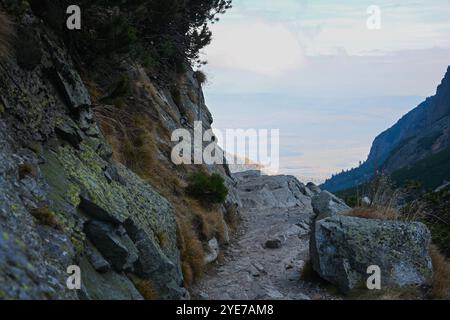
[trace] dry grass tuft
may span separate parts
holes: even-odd
[[[390,208],[367,207],[357,207],[359,208],[355,208],[350,211],[346,213],[346,215],[355,217],[368,219],[385,220],[398,220],[400,219],[400,215],[394,210]]]
[[[432,288],[430,292],[430,298],[434,299],[445,300],[450,300],[450,263],[440,251],[437,247],[433,245],[430,252],[434,271],[433,278]]]
[[[350,300],[385,300],[389,301],[396,300],[413,300],[424,299],[424,295],[419,288],[413,287],[407,287],[403,288],[390,288],[382,290],[367,290],[367,288],[359,289],[352,292],[345,296],[345,299]]]
[[[193,224],[195,228],[197,233],[202,240],[207,241],[215,237],[219,242],[223,242],[225,231],[224,221],[222,214],[218,209],[214,208],[208,209],[204,207],[197,201],[192,199],[188,199],[189,206],[192,210],[193,214]]]
[[[148,279],[142,279],[137,277],[133,277],[132,280],[136,288],[144,298],[146,300],[158,300],[159,298],[159,294],[152,281]]]
[[[18,168],[19,179],[21,180],[29,176],[33,177],[36,176],[36,172],[32,164],[28,162],[26,162],[19,165]]]
[[[156,235],[159,245],[162,249],[166,248],[167,247],[169,243],[168,244],[169,239],[167,234],[164,232],[157,232]]]
[[[13,24],[11,20],[4,12],[0,11],[0,59],[5,58],[10,58],[12,55],[13,47],[12,43],[15,36],[15,29]]]
[[[201,70],[197,70],[194,74],[195,79],[196,78],[200,85],[202,85],[206,83],[207,82],[207,78],[206,74],[202,71]]]
[[[60,231],[64,230],[60,222],[56,216],[54,212],[53,212],[47,207],[42,207],[31,210],[31,214],[36,220],[39,224],[48,226]]]
[[[85,85],[91,97],[92,103],[95,104],[100,100],[102,99],[100,98],[104,95],[100,88],[98,84],[92,80],[87,80],[86,82],[85,80]]]
[[[185,287],[190,287],[194,282],[197,279],[202,275],[205,269],[204,258],[205,253],[204,252],[203,246],[196,233],[192,228],[192,224],[184,219],[178,219],[178,243],[181,253],[182,267],[184,278],[184,283]]]
[[[316,281],[320,278],[314,270],[312,264],[311,260],[307,260],[304,265],[301,271],[300,278],[301,280],[310,282],[315,281]]]
[[[242,218],[239,213],[236,206],[232,206],[234,207],[228,207],[224,218],[227,225],[232,231],[237,231],[242,219]]]

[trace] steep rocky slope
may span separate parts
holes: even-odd
[[[192,131],[193,120],[203,120],[204,129],[210,128],[212,118],[204,102],[200,84],[190,69],[182,76],[176,93],[157,84],[138,63],[127,60],[106,78],[101,65],[96,70],[82,71],[73,60],[61,39],[40,19],[28,11],[14,27],[18,35],[8,55],[2,55],[0,62],[0,139],[2,147],[0,153],[0,299],[96,299],[189,298],[185,288],[191,244],[195,243],[201,256],[208,251],[208,241],[220,231],[223,236],[228,228],[224,219],[226,213],[236,214],[239,201],[233,189],[233,179],[227,175],[227,166],[211,166],[192,169],[174,166],[170,160],[171,145],[170,131],[182,127]],[[226,204],[212,213],[214,230],[202,238],[192,226],[191,217],[202,210],[182,194],[189,173],[200,169],[224,175],[230,191]],[[128,129],[136,131],[137,126],[127,127],[127,122],[116,122],[127,117],[116,105],[107,103],[100,98],[115,79],[125,74],[130,90],[121,101],[124,105],[135,107],[134,120],[142,120],[140,143],[126,144]],[[77,291],[67,289],[67,268],[72,265],[81,267],[82,289]],[[129,153],[146,163],[139,172]],[[228,234],[218,241],[227,241]],[[141,171],[151,168],[146,174]]]
[[[429,160],[438,157],[438,161],[431,162],[428,171],[435,167],[441,172],[435,179],[425,181],[426,187],[437,187],[446,179],[450,179],[450,172],[446,172],[442,176],[442,171],[449,162],[449,156],[444,154],[450,148],[450,67],[437,90],[436,95],[427,99],[416,108],[409,112],[392,127],[378,136],[374,141],[367,161],[357,168],[337,175],[325,182],[322,187],[333,192],[350,188],[368,181],[378,169],[390,174],[404,168],[412,167],[420,161]]]

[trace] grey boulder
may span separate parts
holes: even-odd
[[[378,266],[381,271],[381,283],[382,289],[389,288],[401,288],[411,286],[428,286],[432,276],[432,264],[429,252],[431,240],[430,232],[423,223],[411,223],[395,221],[373,220],[346,216],[334,216],[316,222],[311,249],[311,258],[314,270],[324,279],[334,284],[344,293],[356,288],[366,287],[366,282],[370,275],[366,272],[369,266]]]
[[[244,208],[255,208],[259,209],[276,208],[300,208],[304,212],[312,212],[311,201],[312,192],[302,183],[292,176],[281,175],[275,176],[262,175],[257,171],[250,171],[235,174],[234,176],[238,183],[238,190],[241,201]]]
[[[327,191],[323,191],[312,198],[312,204],[314,211],[317,215],[317,220],[320,220],[329,217],[344,213],[352,209],[343,201],[343,200],[339,198]]]

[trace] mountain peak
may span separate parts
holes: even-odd
[[[446,73],[445,73],[444,77],[441,82],[437,88],[437,90],[436,95],[437,95],[443,90],[450,90],[450,65],[447,69]]]

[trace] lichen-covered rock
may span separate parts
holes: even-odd
[[[75,256],[74,250],[69,237],[64,233],[49,226],[39,224],[29,212],[33,209],[48,204],[46,185],[39,170],[21,180],[18,173],[19,164],[23,163],[36,164],[37,160],[31,153],[25,150],[15,148],[16,144],[14,139],[8,134],[8,128],[0,118],[0,264],[0,299],[76,299],[76,292],[67,290],[65,285],[67,277],[66,268],[72,264]]]
[[[104,173],[106,168],[112,165],[105,161],[93,150],[88,145],[82,144],[80,151],[69,146],[61,147],[55,152],[44,153],[45,160],[42,169],[48,180],[55,209],[63,214],[62,218],[72,231],[74,239],[80,239],[83,244],[87,232],[91,241],[108,261],[115,267],[116,271],[132,269],[141,276],[148,277],[160,290],[160,297],[183,298],[187,292],[181,288],[183,279],[180,264],[180,257],[177,245],[175,216],[172,206],[151,187],[130,171],[123,166],[115,165],[115,169],[121,178],[121,183],[107,178]],[[120,240],[114,239],[114,233],[106,229],[102,239],[95,239],[100,236],[98,230],[90,230],[90,220],[96,221],[93,225],[122,225],[126,229],[127,235]],[[166,241],[162,248],[157,240],[157,235],[165,234]],[[129,261],[130,247],[136,247],[137,257]],[[126,249],[122,239],[131,238],[133,244]],[[118,255],[107,256],[117,251]],[[84,230],[86,222],[88,227]]]
[[[111,271],[104,273],[98,273],[86,259],[82,259],[79,263],[82,273],[81,272],[82,280],[82,287],[79,293],[79,298],[85,300],[143,300],[142,295],[137,290],[131,280],[127,276]]]
[[[133,284],[133,277],[138,276],[155,284],[162,298],[180,299],[188,296],[184,288],[177,242],[177,230],[174,210],[171,204],[152,187],[127,168],[112,161],[111,150],[100,132],[92,112],[90,96],[68,53],[54,34],[36,17],[28,12],[18,24],[22,31],[32,36],[40,55],[31,65],[18,65],[16,60],[2,62],[2,76],[0,80],[0,103],[2,107],[0,117],[0,167],[0,298],[11,299],[142,299]],[[67,269],[71,264],[81,267],[82,291],[70,290],[66,287]],[[58,227],[43,224],[30,213],[37,209],[49,215]],[[127,226],[135,225],[141,236],[136,238]],[[19,174],[19,166],[27,164],[29,174]],[[158,242],[161,237],[165,239],[164,243]]]
[[[368,277],[367,270],[369,266],[378,266],[381,271],[381,283],[382,289],[391,288],[402,288],[410,286],[429,286],[432,275],[432,265],[429,252],[429,248],[431,241],[430,231],[422,223],[411,223],[395,221],[374,220],[345,216],[334,216],[316,222],[313,236],[315,240],[310,252],[314,270],[324,279],[336,285],[341,291],[346,292],[356,288],[365,287]]]
[[[314,211],[317,215],[316,220],[320,220],[329,217],[344,213],[352,209],[345,203],[345,202],[334,195],[327,191],[322,191],[317,195],[312,198],[312,204]]]

